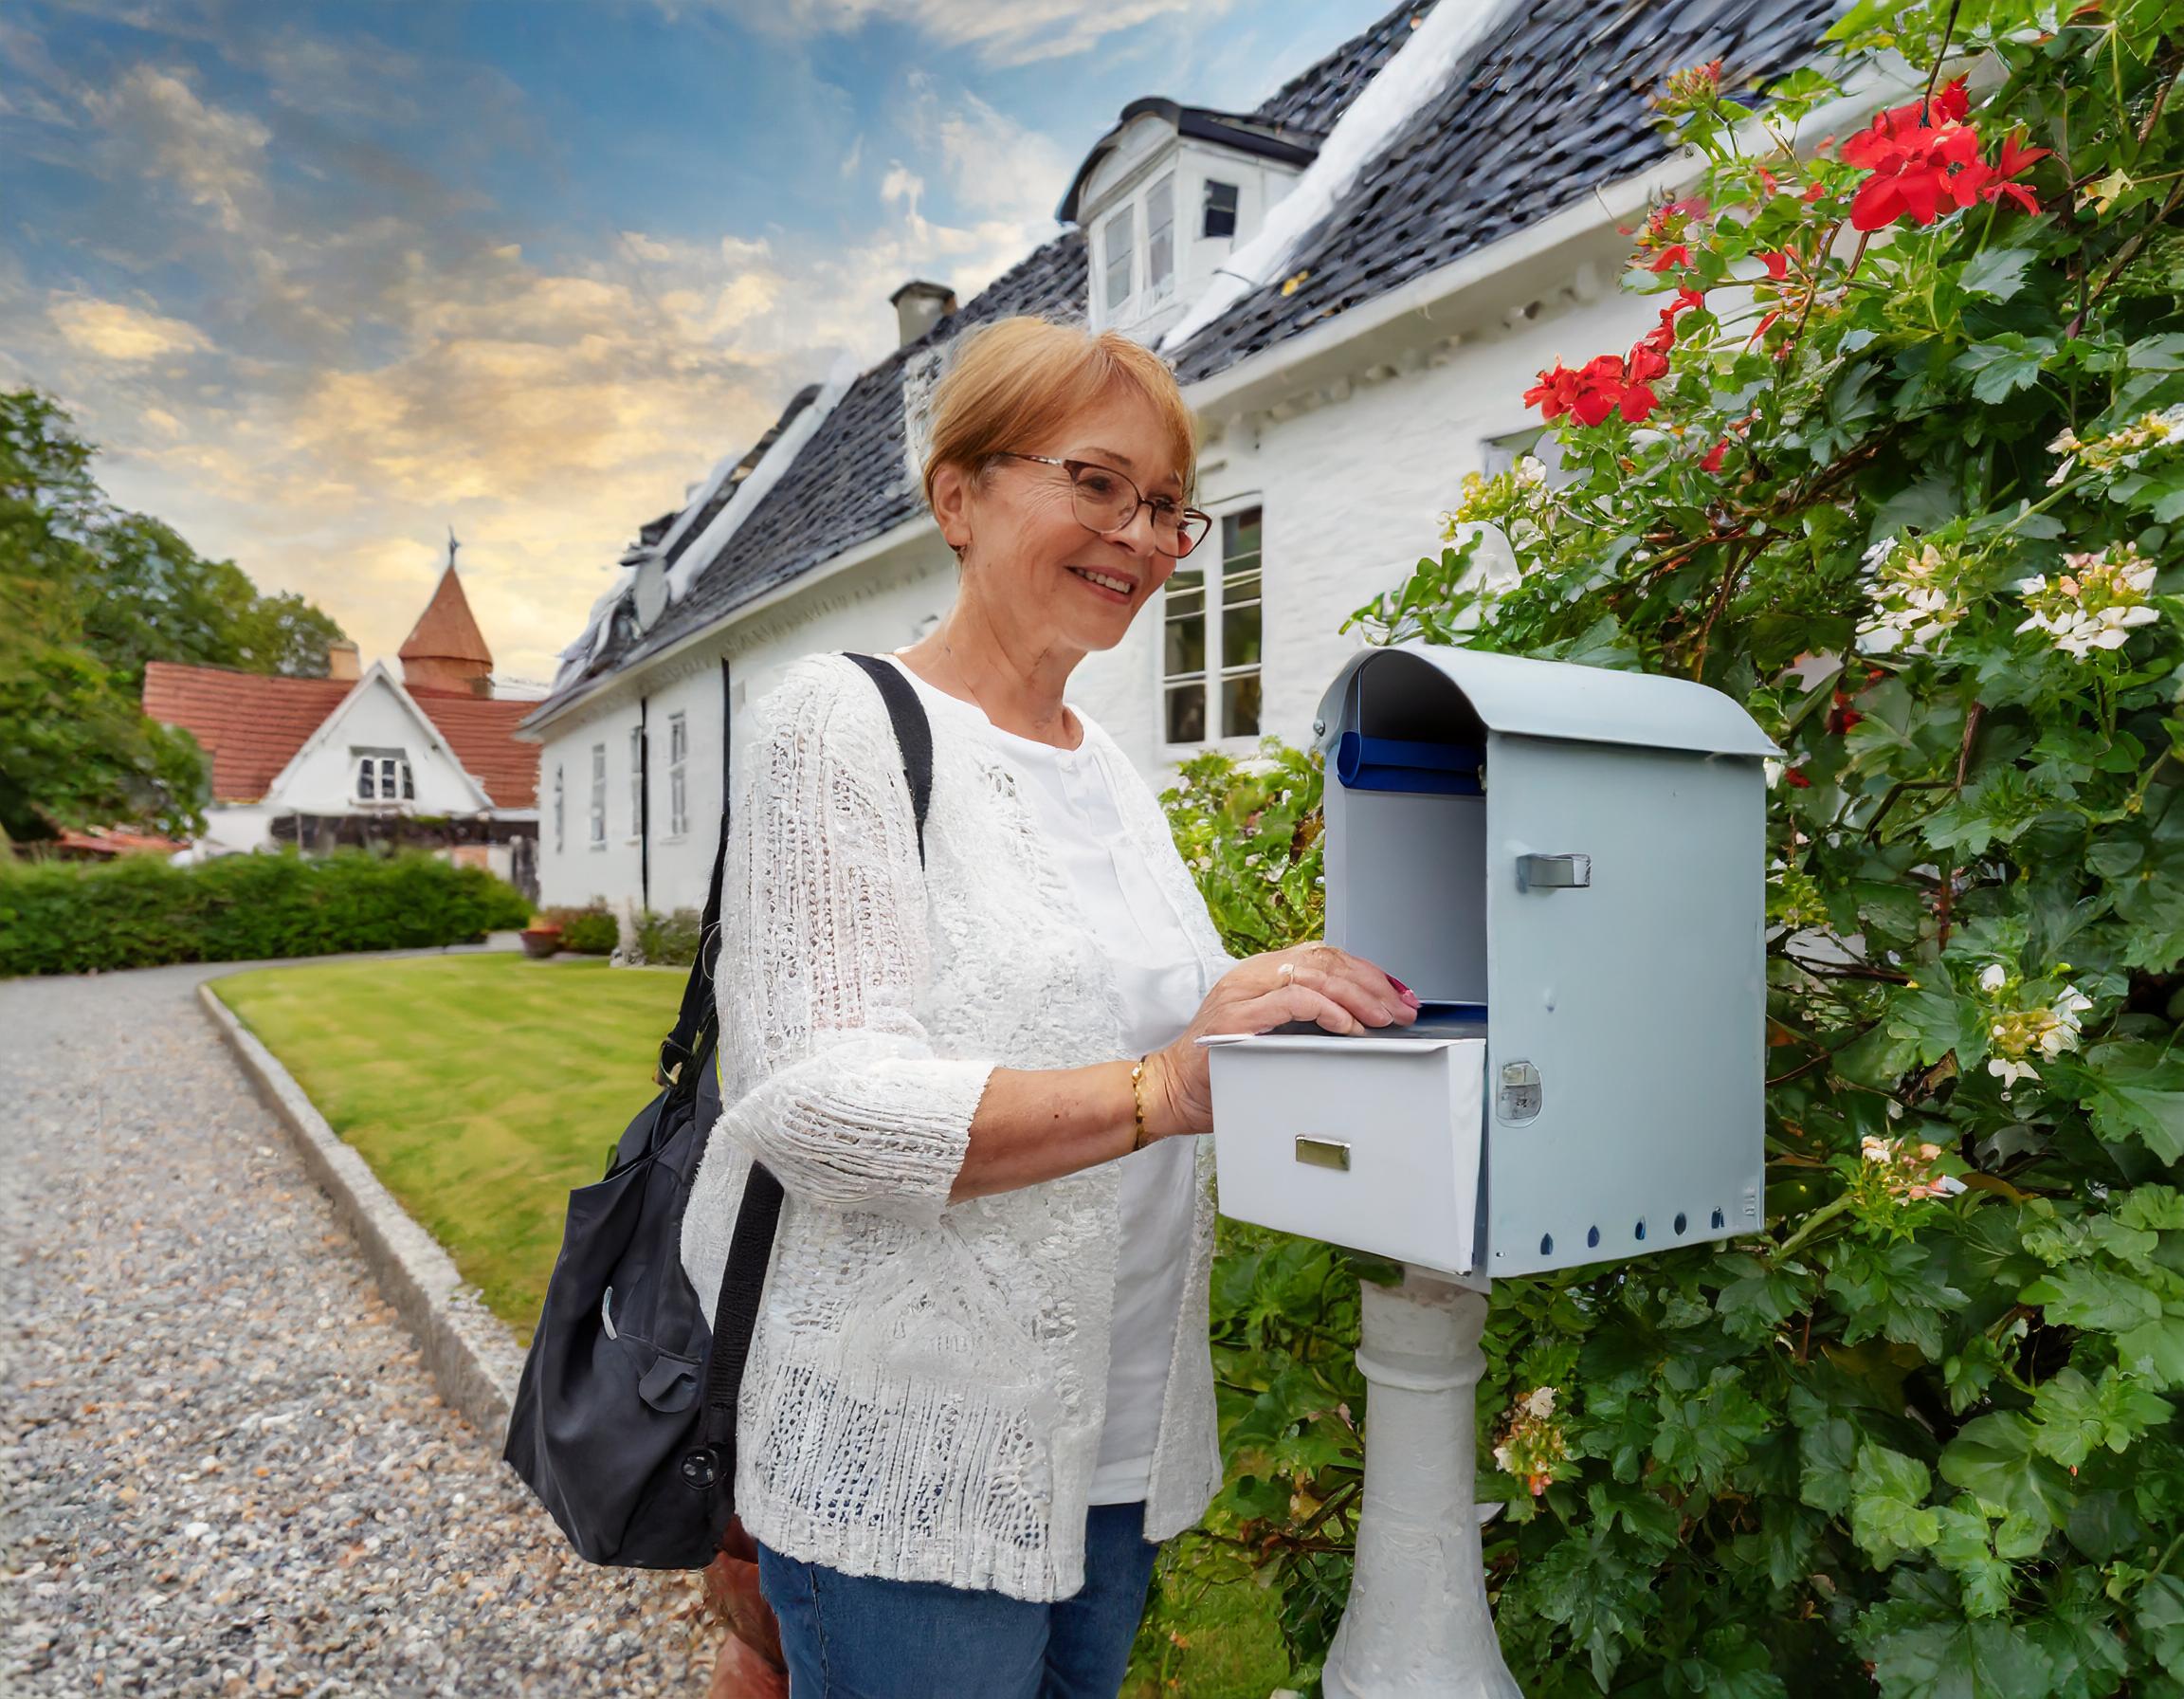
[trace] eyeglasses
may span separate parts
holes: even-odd
[[[1189,555],[1207,535],[1212,522],[1211,516],[1163,496],[1146,497],[1125,474],[1097,463],[1010,451],[997,451],[997,457],[1024,460],[1063,468],[1070,477],[1076,517],[1083,525],[1100,535],[1113,535],[1130,526],[1140,507],[1151,507],[1154,547],[1161,554],[1179,558]]]

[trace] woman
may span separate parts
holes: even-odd
[[[895,655],[933,722],[933,785],[922,858],[890,721],[870,681],[840,655],[801,659],[762,704],[734,813],[719,974],[723,1113],[685,1215],[682,1260],[699,1293],[716,1293],[744,1176],[755,1157],[779,1177],[787,1197],[739,1404],[737,1502],[780,1628],[793,1699],[1110,1699],[1121,1683],[1158,1543],[1195,1524],[1220,1481],[1206,1311],[1212,1219],[1208,1063],[1197,1037],[1308,1020],[1338,1033],[1414,1019],[1416,998],[1370,964],[1321,943],[1234,961],[1226,954],[1149,788],[1064,690],[1085,654],[1116,646],[1210,522],[1183,506],[1194,469],[1190,416],[1167,366],[1126,338],[1016,318],[971,335],[936,392],[924,492],[960,567],[958,599],[934,633]]]

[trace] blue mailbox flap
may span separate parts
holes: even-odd
[[[1335,764],[1338,781],[1348,788],[1434,795],[1482,795],[1483,751],[1474,746],[1367,737],[1356,731],[1344,731],[1338,741]]]

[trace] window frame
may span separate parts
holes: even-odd
[[[1101,221],[1101,267],[1100,275],[1103,316],[1108,322],[1126,313],[1137,297],[1136,226],[1138,197],[1134,194],[1108,213]],[[1123,289],[1120,297],[1115,295],[1116,264],[1119,256],[1122,264]],[[1122,252],[1118,256],[1116,247],[1118,226],[1121,230]]]
[[[607,745],[603,740],[592,744],[592,781],[589,810],[589,848],[594,851],[605,851],[607,840],[606,819],[607,812]]]
[[[1205,240],[1235,241],[1240,221],[1241,184],[1209,176],[1201,177],[1199,238]],[[1229,203],[1223,209],[1214,205],[1214,190],[1226,190]],[[1209,227],[1217,214],[1227,218],[1228,228],[1217,231]]]
[[[405,748],[355,746],[351,748],[352,778],[350,800],[353,806],[367,806],[375,811],[394,809],[415,801],[414,770]]]
[[[557,760],[555,767],[553,790],[554,851],[558,855],[566,852],[566,804],[565,763]]]
[[[1176,172],[1172,169],[1149,182],[1142,196],[1145,215],[1145,282],[1139,293],[1147,303],[1158,302],[1175,294],[1179,259],[1175,208]],[[1167,249],[1167,268],[1163,275],[1156,275],[1157,243],[1164,237]],[[1167,205],[1165,225],[1156,223],[1155,199],[1164,192]]]
[[[688,718],[686,711],[675,711],[668,716],[669,745],[668,758],[668,827],[666,841],[680,841],[686,835],[688,825],[687,794],[687,770],[689,751]]]
[[[629,822],[627,841],[633,844],[641,841],[644,829],[645,796],[644,726],[640,723],[631,727],[629,737]]]
[[[1199,609],[1194,617],[1202,622],[1198,668],[1172,673],[1169,669],[1169,597],[1175,581],[1173,575],[1162,591],[1162,612],[1155,645],[1155,707],[1159,743],[1170,760],[1210,747],[1255,747],[1265,732],[1266,638],[1264,564],[1265,549],[1265,502],[1259,494],[1247,494],[1207,506],[1216,521],[1207,542],[1178,564],[1177,572],[1195,571],[1199,575]],[[1194,684],[1202,690],[1202,737],[1178,741],[1170,737],[1169,697],[1173,691]],[[1231,663],[1227,656],[1228,612],[1248,606],[1258,612],[1257,659],[1247,663]],[[1253,728],[1245,731],[1230,728],[1228,685],[1249,678],[1258,681],[1258,705]],[[1253,550],[1229,551],[1231,530],[1240,532],[1247,515],[1256,515],[1258,547]],[[1229,578],[1248,575],[1256,581],[1250,594],[1229,601]],[[1230,562],[1249,556],[1254,564],[1232,572]]]

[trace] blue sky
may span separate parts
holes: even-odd
[[[449,523],[463,536],[464,580],[503,673],[544,680],[634,528],[765,428],[788,395],[846,351],[870,360],[893,340],[888,292],[915,274],[974,291],[1056,229],[1051,211],[1078,160],[1127,100],[1147,94],[1245,109],[1387,9],[1371,0],[516,0],[360,4],[12,0],[0,13],[0,380],[55,393],[102,450],[101,479],[118,501],[168,519],[204,552],[234,557],[264,587],[303,591],[338,617],[370,655],[393,652],[428,595]]]

